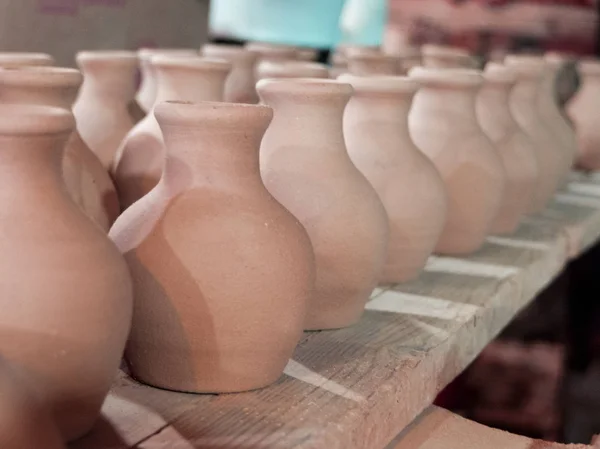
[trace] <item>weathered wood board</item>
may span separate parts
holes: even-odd
[[[354,327],[337,331],[306,333],[284,374],[277,383],[260,391],[228,395],[192,395],[168,392],[139,385],[121,373],[105,405],[102,420],[89,436],[71,446],[75,449],[164,449],[269,448],[324,449],[383,448],[433,401],[438,392],[463,370],[492,338],[559,273],[571,259],[600,238],[600,181],[578,178],[560,193],[544,213],[527,219],[513,236],[491,238],[477,254],[462,258],[432,257],[424,273],[416,280],[403,285],[383,287],[375,291],[362,320]],[[575,192],[577,185],[589,187]]]

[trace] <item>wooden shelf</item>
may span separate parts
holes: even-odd
[[[383,448],[430,405],[440,390],[456,377],[523,307],[560,273],[570,258],[577,256],[600,238],[600,180],[576,174],[571,185],[558,195],[544,213],[527,219],[513,236],[491,238],[478,253],[464,258],[432,257],[423,275],[411,283],[376,289],[362,321],[351,329],[305,334],[284,374],[276,384],[260,391],[229,395],[192,395],[168,392],[137,384],[121,372],[103,410],[103,418],[92,433],[72,446],[77,449],[119,449],[123,448],[158,449],[223,448],[324,449]]]

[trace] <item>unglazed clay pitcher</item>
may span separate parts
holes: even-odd
[[[24,384],[23,380],[19,378],[19,374],[0,357],[0,410],[0,447],[9,449],[35,449],[39,448],[50,449],[65,449],[59,433],[45,406],[34,393],[33,388]]]
[[[124,139],[115,157],[114,177],[121,205],[124,210],[151,190],[158,182],[162,174],[164,162],[164,144],[160,128],[153,113],[149,114],[133,128]],[[158,90],[156,104],[166,101],[222,101],[226,79],[231,65],[223,60],[198,57],[157,55],[151,61],[157,76]]]
[[[578,70],[582,80],[580,89],[567,105],[567,110],[570,117],[574,122],[578,145],[578,152],[577,165],[586,170],[600,170],[600,114],[597,107],[600,103],[600,61],[594,60],[581,60],[578,65]]]
[[[67,144],[63,159],[63,174],[68,191],[73,199],[90,219],[107,232],[119,213],[120,209],[115,188],[109,175],[97,157],[83,141],[76,128]],[[0,69],[0,103],[21,104],[33,104],[59,107],[70,110],[82,81],[82,75],[75,69],[48,67],[24,67],[15,69]]]
[[[517,78],[517,82],[511,93],[510,106],[513,116],[519,125],[528,135],[532,139],[536,153],[536,158],[538,166],[538,177],[533,202],[529,211],[533,213],[541,212],[553,196],[559,186],[564,167],[563,149],[542,119],[537,108],[538,100],[541,90],[540,85],[545,68],[543,64],[533,63],[526,59],[506,57],[505,65],[513,70]]]
[[[387,254],[387,261],[380,280],[387,283],[405,282],[418,276],[439,239],[445,223],[447,208],[447,198],[443,181],[432,163],[412,142],[408,129],[408,115],[413,97],[419,85],[406,77],[361,77],[343,74],[338,80],[352,84],[355,92],[344,113],[344,135],[349,154],[354,164],[373,185],[386,209],[389,218],[390,238]]]
[[[426,44],[421,47],[422,62],[425,67],[436,68],[475,68],[476,65],[474,60],[469,53],[469,52],[461,48],[431,44]]]
[[[251,51],[239,46],[220,44],[205,44],[201,51],[203,55],[207,57],[224,59],[233,66],[225,84],[224,101],[230,102],[254,104],[258,102],[258,97],[255,87],[256,82],[255,77],[255,72],[258,59],[258,53]]]
[[[149,112],[152,108],[155,102],[157,94],[157,79],[154,68],[151,62],[153,56],[164,54],[168,55],[197,56],[197,51],[190,49],[165,49],[143,48],[138,51],[139,67],[141,75],[141,82],[136,97],[136,101],[143,112]]]
[[[400,58],[392,55],[362,53],[364,54],[349,54],[347,58],[347,64],[349,74],[364,76],[385,75],[399,75],[402,71]]]
[[[130,326],[132,310],[132,288],[127,266],[115,246],[102,231],[85,217],[68,195],[61,174],[62,151],[74,127],[74,119],[71,113],[63,109],[29,105],[0,105],[0,254],[7,255],[0,260],[0,352],[12,365],[22,370],[24,379],[41,394],[42,403],[48,404],[64,438],[70,440],[80,437],[91,429],[119,366]]]
[[[495,145],[502,160],[507,177],[507,181],[500,209],[492,227],[492,233],[499,234],[510,234],[516,230],[522,218],[529,210],[533,197],[538,174],[537,161],[535,154],[535,149],[531,140],[521,129],[515,121],[510,111],[509,104],[510,93],[516,82],[516,77],[510,69],[497,64],[488,64],[484,73],[484,83],[479,92],[476,103],[477,117],[482,128]]]
[[[236,392],[264,387],[278,379],[302,334],[307,303],[314,286],[314,257],[308,237],[299,222],[268,193],[260,177],[258,152],[261,138],[272,117],[271,109],[264,106],[204,102],[200,104],[169,103],[157,105],[155,113],[165,138],[166,158],[164,174],[155,189],[123,214],[115,224],[110,234],[128,261],[135,283],[136,298],[132,331],[126,353],[132,374],[143,382],[163,388],[192,392]]]
[[[298,61],[263,61],[257,69],[257,79],[274,78],[329,78],[330,76],[328,67],[326,65],[314,62]]]
[[[412,68],[410,76],[422,86],[415,96],[409,118],[409,129],[415,143],[432,161],[443,178],[449,198],[449,206],[446,224],[436,248],[437,253],[452,255],[469,254],[479,249],[491,229],[502,202],[506,178],[505,170],[496,149],[478,124],[475,109],[475,100],[483,80],[479,71],[467,69]]]
[[[16,52],[0,52],[0,67],[7,68],[12,68],[28,66],[49,66],[54,65],[54,60],[51,55],[44,53]]]
[[[84,141],[98,157],[107,171],[111,168],[115,154],[122,140],[135,124],[134,118],[130,115],[130,105],[135,100],[138,59],[134,52],[120,51],[87,51],[77,54],[77,63],[84,76],[84,81],[73,109],[77,122],[79,131]]]
[[[386,256],[389,233],[387,215],[374,189],[352,163],[346,149],[343,133],[343,111],[353,92],[351,85],[331,80],[309,79],[270,79],[258,81],[257,88],[261,101],[274,108],[274,118],[262,141],[261,150],[261,172],[266,186],[273,196],[297,217],[308,232],[316,255],[316,290],[310,301],[305,329],[311,330],[340,328],[351,325],[360,319],[369,296],[380,278]]]

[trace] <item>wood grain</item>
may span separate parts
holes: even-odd
[[[387,449],[506,449],[580,449],[591,448],[591,446],[579,445],[565,445],[536,440],[495,429],[490,428],[463,418],[439,407],[432,406],[427,409],[390,444]]]
[[[600,197],[566,191],[543,214],[528,218],[512,236],[491,239],[477,253],[461,259],[434,258],[419,278],[409,283],[378,289],[361,321],[351,328],[335,331],[306,333],[285,373],[274,385],[260,391],[218,396],[171,393],[140,385],[123,375],[119,377],[105,407],[102,420],[93,433],[72,447],[78,449],[122,449],[129,448],[210,449],[223,448],[324,449],[383,448],[433,401],[438,392],[458,375],[477,355],[535,295],[558,275],[570,259],[597,241],[600,233]],[[585,182],[600,185],[600,181],[576,178],[578,183]]]

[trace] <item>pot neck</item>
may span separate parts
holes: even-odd
[[[457,124],[461,128],[465,126],[477,124],[477,119],[475,111],[475,100],[480,86],[454,86],[424,85],[417,93],[413,105],[413,111],[429,116],[431,120],[441,120]]]
[[[269,137],[279,142],[285,142],[296,143],[306,148],[321,152],[346,153],[343,134],[343,118],[344,110],[351,96],[352,90],[350,86],[343,90],[336,89],[330,92],[314,90],[309,85],[306,91],[299,86],[290,85],[290,90],[278,89],[272,89],[267,85],[262,86],[262,82],[257,85],[261,101],[274,109],[274,117],[268,132]]]
[[[59,87],[55,86],[33,86],[5,85],[0,87],[0,103],[11,104],[34,104],[48,106],[60,107],[66,109],[71,109],[77,95],[78,87],[76,86]]]
[[[0,134],[0,190],[5,192],[10,190],[12,196],[24,196],[29,199],[33,197],[40,199],[47,198],[53,193],[62,193],[66,192],[62,174],[62,160],[64,148],[71,132],[64,132],[55,134],[23,135],[12,135]]]
[[[351,118],[353,122],[375,122],[392,126],[390,132],[404,134],[408,133],[408,115],[411,108],[412,102],[415,92],[403,92],[405,93],[391,92],[387,93],[361,92],[357,90],[349,102],[344,113],[346,117]]]
[[[537,107],[536,109],[540,87],[539,79],[535,78],[526,78],[518,80],[513,89],[510,96],[510,109],[518,123],[522,123],[530,119],[537,114]]]
[[[202,105],[193,105],[170,103],[165,103],[156,107],[156,118],[160,126],[165,143],[166,151],[165,166],[161,182],[172,191],[181,191],[192,187],[232,189],[262,185],[259,166],[259,150],[261,140],[272,116],[270,108],[259,106],[234,105],[226,103],[206,103]],[[211,105],[215,105],[214,109],[210,111]]]
[[[82,86],[80,96],[83,97],[90,96],[105,101],[116,102],[125,104],[129,104],[134,98],[136,93],[136,72],[137,68],[136,64],[106,61],[102,62],[89,61],[78,64],[84,75],[84,82]]]

